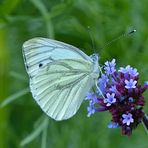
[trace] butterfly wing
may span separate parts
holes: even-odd
[[[86,94],[94,84],[94,79],[93,74],[94,64],[89,56],[84,53],[78,49],[70,45],[60,42],[53,40],[42,38],[35,38],[25,42],[23,46],[23,50],[26,68],[30,78],[30,86],[32,94],[34,98],[41,108],[47,115],[56,120],[62,120],[67,119],[71,117],[76,113],[80,106]]]
[[[50,39],[38,37],[36,38],[34,38],[27,41],[23,44],[23,53],[27,71],[30,77],[32,77],[37,74],[40,66],[46,65],[54,60],[65,59],[69,58],[70,59],[84,59],[88,61],[92,61],[90,57],[77,48],[68,44],[58,41]]]

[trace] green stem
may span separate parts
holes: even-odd
[[[50,14],[44,4],[39,0],[31,0],[31,1],[34,5],[40,12],[44,19],[46,27],[47,35],[49,38],[54,38],[54,30],[51,20]]]

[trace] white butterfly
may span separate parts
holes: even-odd
[[[30,80],[30,87],[33,97],[45,113],[52,118],[56,120],[62,120],[67,119],[71,117],[76,113],[80,106],[86,94],[90,90],[97,80],[99,75],[98,60],[98,55],[94,54],[89,57],[83,52],[77,48],[73,46],[51,39],[43,38],[37,37],[39,38],[34,38],[27,41],[23,44],[23,54],[27,72],[29,76]]]

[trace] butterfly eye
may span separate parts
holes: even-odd
[[[43,64],[41,62],[39,65],[39,68],[43,66]]]
[[[94,61],[92,62],[98,61],[98,54],[93,54],[89,57]]]

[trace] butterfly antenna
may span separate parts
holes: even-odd
[[[96,47],[95,45],[94,38],[92,35],[92,32],[90,27],[88,25],[87,30],[87,31],[89,35],[91,40],[92,48],[94,51],[95,54],[96,52],[95,48],[96,50],[95,46]]]
[[[127,36],[128,36],[136,32],[135,28],[134,30],[130,31],[131,32],[121,34],[120,36],[115,38],[104,45],[105,46],[101,48],[101,50],[109,46],[113,43],[117,41],[118,40],[119,40],[124,37]]]
[[[101,96],[105,99],[105,97],[102,92],[97,83],[97,81],[94,83],[96,84],[96,88],[97,88]]]

